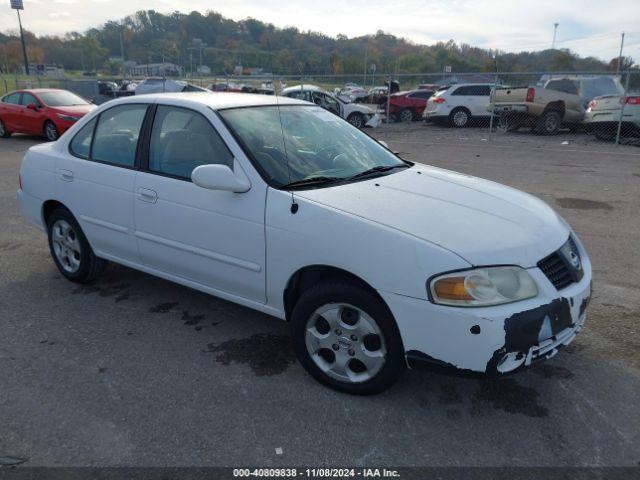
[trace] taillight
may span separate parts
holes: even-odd
[[[439,97],[432,99],[433,104],[434,103],[439,104],[445,103],[445,99],[441,97]]]
[[[626,97],[626,104],[636,105],[640,105],[640,96],[628,96],[630,97]]]
[[[533,102],[535,98],[535,89],[530,87],[530,88],[527,89],[526,100],[526,102]]]

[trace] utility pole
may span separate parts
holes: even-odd
[[[363,86],[367,85],[366,84],[367,65],[368,49],[368,42],[367,45],[365,47],[364,64],[363,73]]]
[[[27,76],[30,75],[25,39],[21,21],[20,10],[24,10],[23,1],[21,0],[10,0],[11,8],[16,10],[18,17],[21,40],[22,49],[24,64],[25,73]]]
[[[618,74],[621,70],[622,56],[623,48],[624,44],[625,32],[622,32],[621,37],[621,42],[619,55],[618,59],[617,72]]]
[[[557,29],[559,25],[559,23],[554,23],[554,30],[552,44],[552,50],[556,49],[555,48],[556,42]]]

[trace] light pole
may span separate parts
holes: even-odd
[[[18,16],[21,39],[22,50],[24,62],[25,73],[27,76],[30,74],[27,54],[26,45],[24,34],[22,26],[20,14],[20,10],[24,10],[23,0],[10,0],[11,8],[16,10]]]
[[[555,49],[556,39],[557,30],[559,23],[554,23],[554,30],[552,44],[552,50],[554,50]]]

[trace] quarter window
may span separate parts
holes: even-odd
[[[91,143],[96,122],[94,118],[80,130],[71,141],[70,146],[71,153],[79,157],[88,159],[90,155]]]
[[[199,113],[183,108],[164,106],[158,106],[156,113],[151,138],[149,152],[149,170],[160,173],[183,178],[190,179],[192,171],[198,166],[206,164],[222,164],[233,168],[233,157],[221,138],[207,119]]]
[[[147,108],[147,105],[124,105],[111,108],[101,113],[98,122],[94,137],[92,149],[91,158],[95,160],[127,167],[133,167],[135,163],[136,151],[141,128]]]
[[[18,93],[13,93],[8,95],[3,98],[3,103],[14,104],[19,104],[20,102],[21,93],[17,92]]]

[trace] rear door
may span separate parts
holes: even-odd
[[[488,108],[490,103],[490,99],[491,85],[476,85],[471,87],[471,98],[470,109],[473,116],[488,116]]]
[[[58,198],[70,209],[80,224],[95,252],[100,256],[127,264],[138,265],[140,261],[134,232],[133,209],[133,192],[142,126],[149,105],[142,103],[118,105],[104,111],[78,131],[70,143],[68,152],[58,158],[56,164]]]
[[[20,101],[22,94],[21,92],[14,92],[3,97],[0,103],[0,117],[5,125],[6,129],[11,132],[21,132],[18,127],[19,112],[21,108]]]
[[[136,235],[144,265],[164,273],[224,292],[263,303],[265,299],[265,248],[264,215],[266,195],[266,184],[254,185],[245,194],[205,189],[192,184],[191,173],[197,166],[205,164],[225,164],[241,176],[245,173],[235,156],[241,153],[217,116],[207,107],[196,110],[170,105],[159,105],[156,110],[142,169],[137,175],[135,183],[135,211]]]

